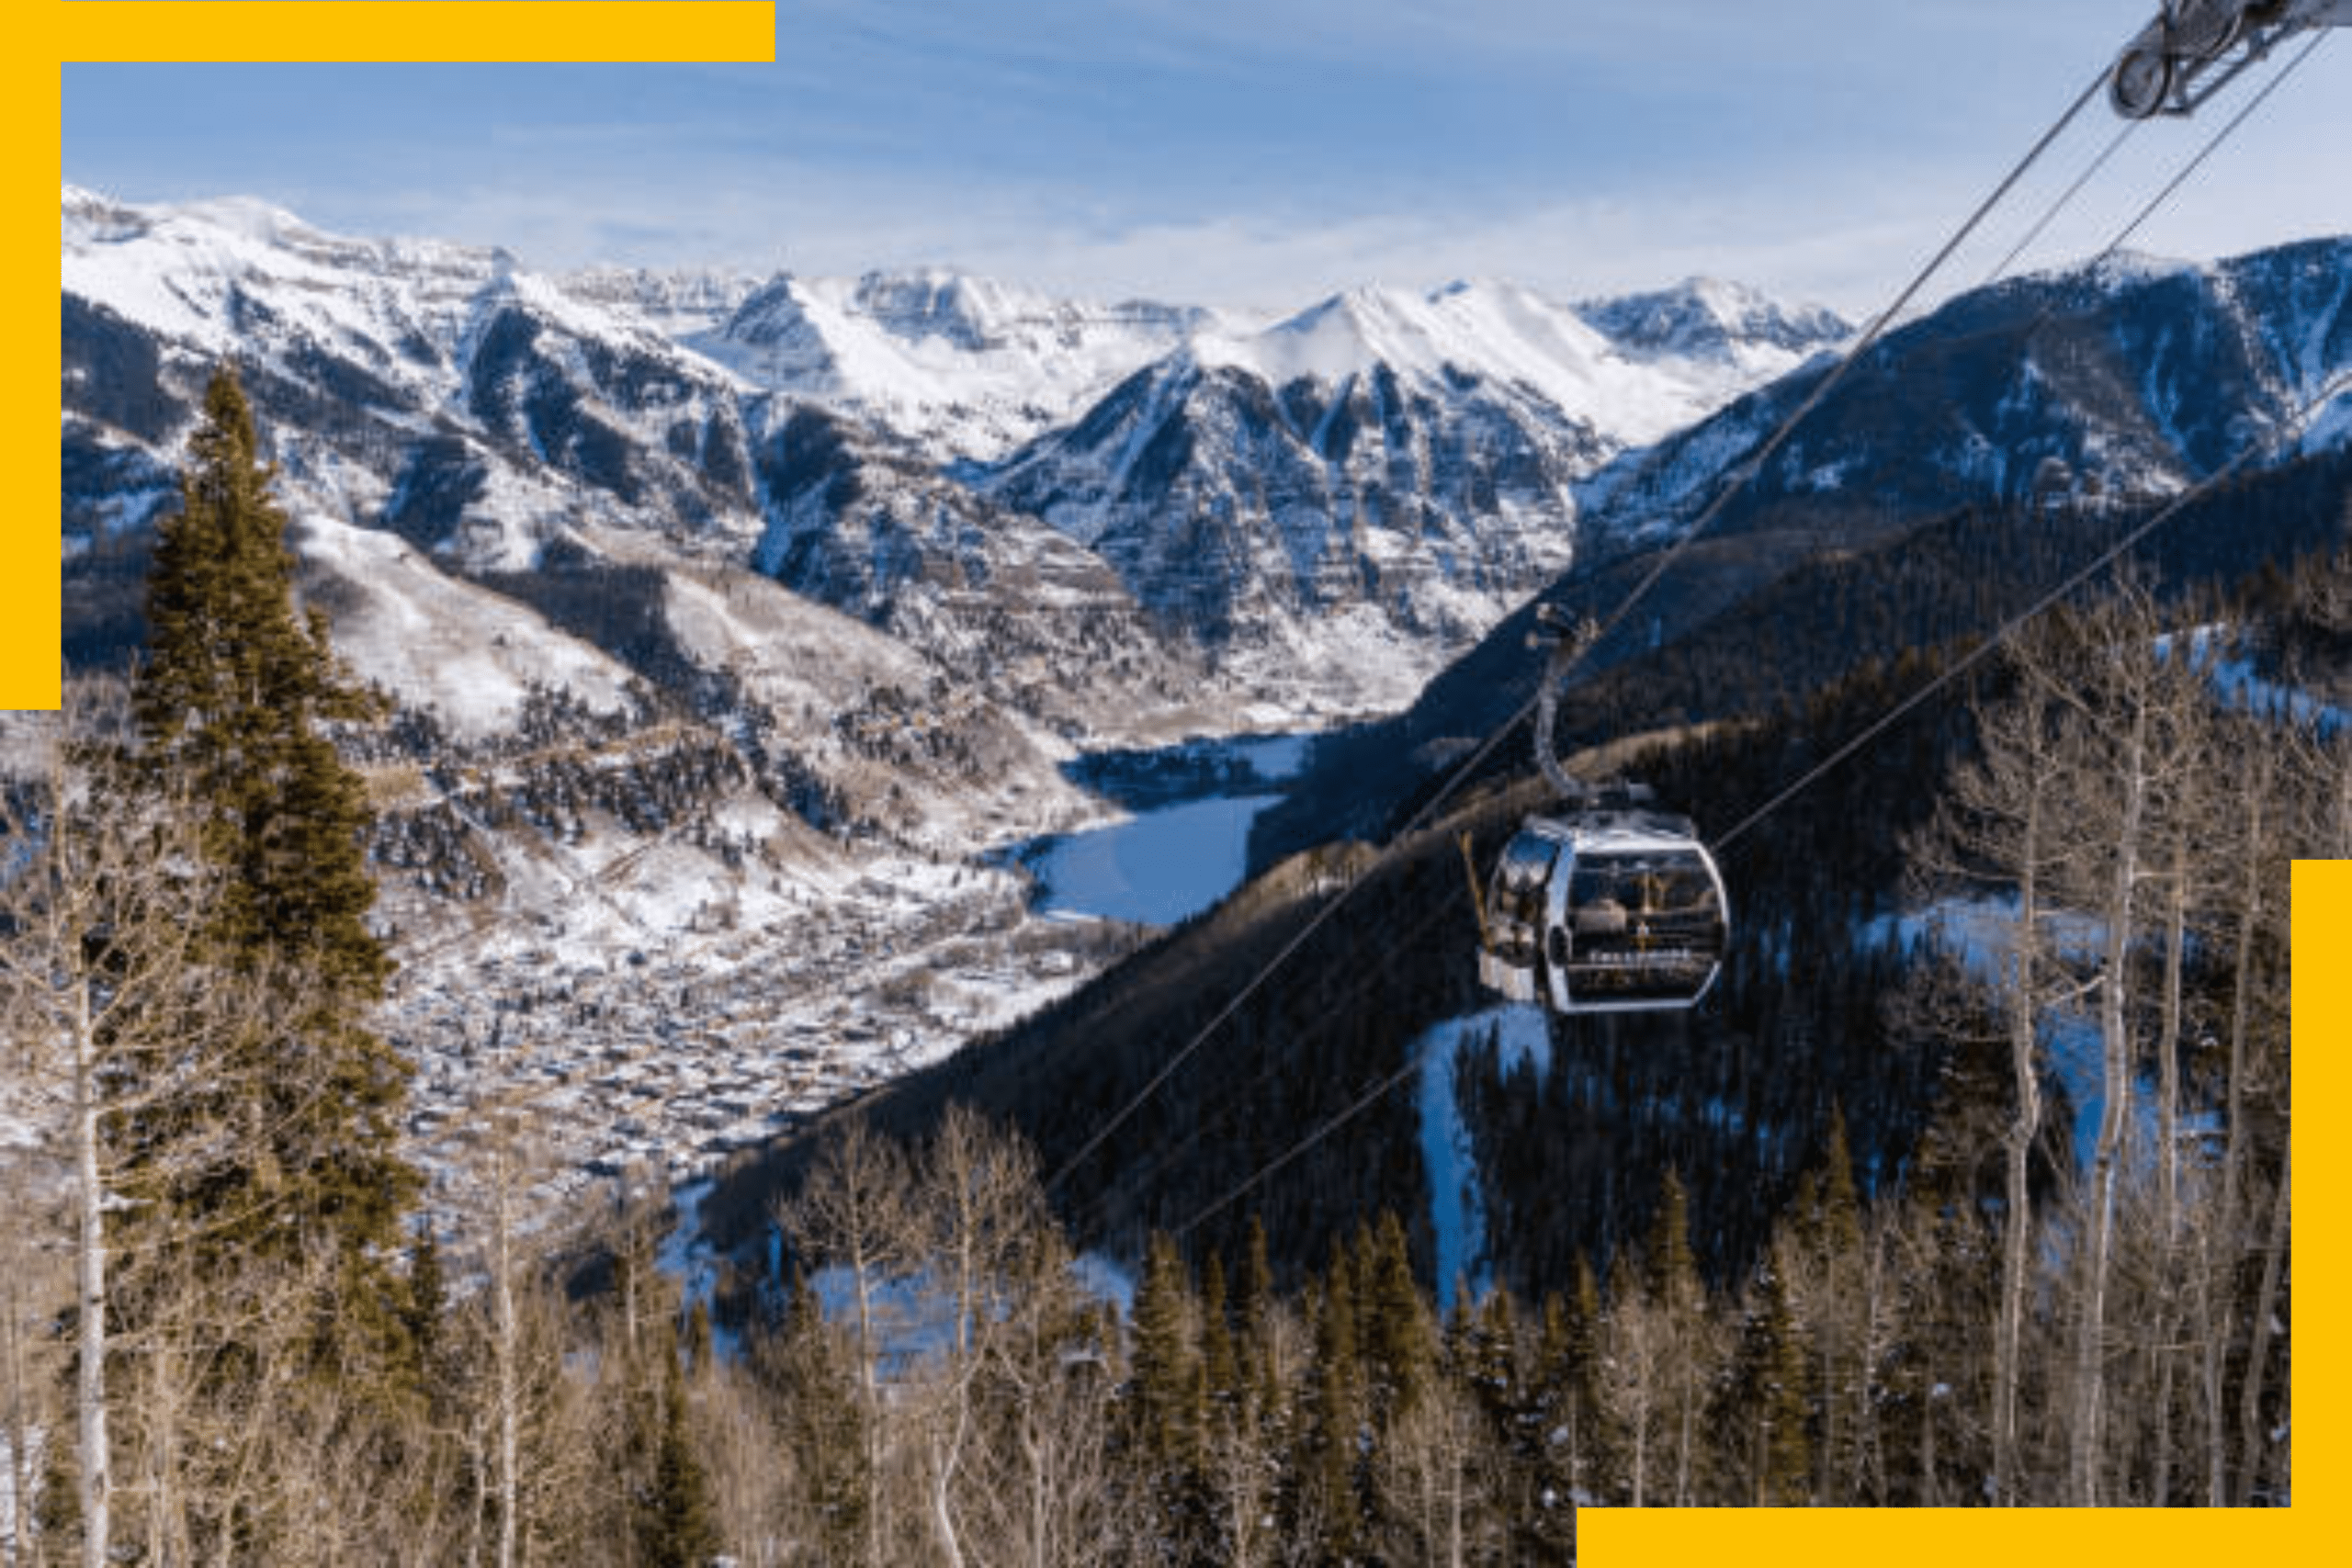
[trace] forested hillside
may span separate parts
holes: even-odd
[[[1770,609],[1617,666],[1572,694],[1582,734],[1642,701],[1644,665],[1663,694],[1614,760],[1691,815],[1717,845],[1735,899],[1735,946],[1720,996],[1689,1017],[1553,1021],[1544,1061],[1511,1060],[1475,1035],[1454,1067],[1486,1223],[1480,1272],[1523,1312],[1589,1290],[1613,1385],[1594,1397],[1587,1495],[1630,1501],[2276,1500],[2284,1495],[2286,862],[2352,847],[2339,805],[2347,758],[2325,697],[2344,681],[2346,465],[2330,457],[2221,491],[2165,527],[2112,600],[2092,592],[1961,674],[1968,637],[1869,661],[1795,699],[1758,683],[1744,712],[1694,728],[1677,695],[1698,670],[1804,668],[1824,623],[1984,626],[2086,558],[2114,517],[1953,518],[1894,550],[1811,562],[1758,597]],[[1172,1235],[1193,1267],[1234,1267],[1262,1225],[1272,1278],[1310,1296],[1367,1216],[1388,1213],[1431,1302],[1456,1284],[1437,1279],[1414,1080],[1444,1022],[1476,1013],[1475,919],[1458,834],[1482,866],[1538,795],[1509,753],[1439,824],[1386,852],[1340,844],[1300,854],[1040,1016],[856,1107],[863,1122],[918,1138],[950,1103],[977,1105],[1034,1138],[1074,1239],[1132,1258]],[[806,1152],[788,1149],[723,1183],[713,1215],[758,1230],[764,1192],[795,1188]],[[2030,784],[2041,837],[2019,847],[2015,792]],[[1792,797],[1782,792],[1865,733],[1868,746]],[[1688,1249],[1692,1283],[1666,1283],[1660,1248]]]

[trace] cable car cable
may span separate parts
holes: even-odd
[[[1204,1140],[1232,1124],[1239,1113],[1255,1103],[1257,1089],[1293,1066],[1298,1047],[1318,1040],[1338,1024],[1340,1015],[1326,1010],[1317,1021],[1283,1037],[1282,1043],[1288,1055],[1271,1053],[1257,1073],[1247,1081],[1227,1087],[1205,1113],[1193,1119],[1192,1126],[1182,1137],[1157,1150],[1136,1167],[1122,1171],[1122,1187],[1139,1190]],[[1382,968],[1420,942],[1434,927],[1458,918],[1453,904],[1441,901],[1381,951],[1374,963]],[[1091,1215],[1097,1224],[1107,1217],[1114,1193],[1105,1188],[1080,1207],[1076,1214]]]
[[[2145,121],[2127,120],[2092,162],[2042,213],[2018,242],[1984,276],[1977,288],[1987,288],[2007,275],[2010,269],[2055,219],[2104,167]]]
[[[2024,626],[2090,581],[2220,482],[2238,472],[2259,454],[2265,455],[2314,413],[2339,396],[2352,391],[2352,371],[2335,379],[2285,423],[2278,436],[2246,446],[2228,463],[2187,490],[2097,558],[2081,568],[1828,756],[1716,839],[1717,844],[1730,845],[1869,743],[1938,691],[1972,669]]]
[[[2230,118],[2134,217],[2102,253],[2102,258],[2119,249],[2138,228],[2179,188],[2311,55],[2331,34],[2315,31],[2308,42],[2287,61],[2238,111]]]
[[[2257,455],[2275,448],[2313,414],[2339,396],[2352,391],[2352,371],[2333,380],[2268,439],[2250,444],[2228,463],[2178,496],[2110,549],[1999,629],[1993,636],[1716,840],[1726,845],[1757,825],[1939,689],[1974,665],[2008,636],[2091,578],[2212,488],[2244,468]],[[1179,1240],[1341,1127],[1410,1076],[1435,1043],[1434,1040],[1315,1130],[1192,1218],[1173,1234]]]
[[[1959,677],[2035,617],[2099,573],[2190,504],[2256,458],[2275,451],[2318,412],[2352,389],[2352,371],[2333,379],[2266,439],[2247,444],[2231,461],[2188,488],[2101,555],[1996,631],[1992,636],[1715,840],[1721,846],[1736,840],[1939,689]],[[1352,1120],[1419,1069],[1435,1038],[1339,1111],[1172,1232],[1179,1241]],[[2105,248],[2098,260],[2112,254],[2248,117],[2317,46],[2316,38],[2285,65],[2248,105],[2221,129]],[[1524,707],[1480,750],[1484,752],[1527,713]]]
[[[1662,555],[1603,625],[1600,635],[1578,655],[1578,661],[1624,619],[1701,533],[1747,484],[1922,289],[2104,88],[2110,73],[2104,64],[2053,123],[2040,137],[1865,332],[1753,455],[1735,471],[1701,514]],[[1050,1176],[1045,1187],[1050,1196],[1121,1126],[1339,909],[1365,877],[1360,876],[1322,909],[1182,1048]],[[1381,861],[1425,824],[1537,705],[1541,694],[1528,699],[1465,760],[1380,852]]]

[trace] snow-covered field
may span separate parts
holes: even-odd
[[[1475,1297],[1491,1279],[1485,1244],[1484,1213],[1475,1153],[1455,1091],[1455,1064],[1463,1048],[1492,1033],[1505,1072],[1530,1062],[1540,1078],[1550,1067],[1550,1037],[1544,1010],[1531,1004],[1510,1003],[1437,1024],[1414,1042],[1408,1053],[1421,1064],[1418,1093],[1420,1151],[1430,1185],[1436,1279],[1441,1307],[1451,1311],[1455,1283],[1465,1280]]]

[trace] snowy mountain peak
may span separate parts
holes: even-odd
[[[675,338],[713,329],[729,319],[762,283],[758,276],[729,267],[695,267],[658,268],[600,266],[564,272],[557,280],[567,294],[608,308],[633,310]]]
[[[1825,307],[1786,304],[1746,285],[1706,276],[1691,276],[1668,288],[1580,303],[1577,312],[1623,348],[1634,354],[1737,363],[1766,354],[1806,355],[1850,337],[1853,326]]]
[[[1570,412],[1583,412],[1592,382],[1611,355],[1608,343],[1571,313],[1517,286],[1459,282],[1427,294],[1377,286],[1360,287],[1332,296],[1274,325],[1244,336],[1204,336],[1195,346],[1203,366],[1247,368],[1277,388],[1301,378],[1333,384],[1379,367],[1419,379],[1484,378],[1530,385]]]
[[[936,337],[967,351],[983,351],[1001,345],[1008,331],[1021,321],[1046,321],[1056,314],[1052,301],[993,280],[932,267],[907,271],[872,271],[860,276],[851,298],[854,307],[892,335],[912,342]]]
[[[875,271],[853,279],[778,276],[750,293],[719,328],[687,337],[690,345],[763,389],[814,400],[877,423],[938,456],[991,459],[1079,411],[1132,372],[1178,347],[1203,324],[1222,320],[1191,308],[1135,301],[1112,306],[1056,299],[1001,282],[941,269]]]

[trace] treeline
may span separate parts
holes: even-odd
[[[2324,658],[2352,559],[2340,550],[2279,569],[2233,602],[2163,602],[2135,579],[2116,597],[2056,613],[2016,646],[1950,680],[1960,648],[1873,665],[1763,719],[1663,741],[1631,768],[1692,808],[1724,853],[1738,938],[1721,998],[1698,1016],[1552,1021],[1548,1066],[1503,1064],[1475,1037],[1456,1063],[1456,1089],[1476,1148],[1485,1224],[1483,1269],[1520,1311],[1592,1280],[1605,1335],[1663,1337],[1697,1382],[1674,1410],[1711,1444],[1739,1406],[1714,1401],[1747,1343],[1752,1368],[1788,1353],[1751,1338],[1782,1319],[1806,1373],[1792,1383],[1810,1480],[1788,1495],[1816,1502],[2275,1503],[2289,1495],[2288,862],[2352,850],[2346,738],[2331,719],[2240,705],[2217,662],[2292,644],[2300,678],[2324,692],[2343,678]],[[1022,1028],[897,1087],[866,1109],[877,1123],[918,1138],[956,1100],[974,1100],[1036,1135],[1075,1235],[1134,1256],[1156,1229],[1182,1235],[1195,1267],[1245,1256],[1255,1210],[1276,1287],[1305,1300],[1368,1214],[1388,1212],[1413,1272],[1428,1280],[1433,1256],[1408,1055],[1430,1024],[1484,1005],[1458,959],[1472,924],[1459,846],[1433,833],[1365,871],[1366,853],[1306,856]],[[1633,1468],[1581,1483],[1594,1498],[1750,1500],[1756,1472],[1685,1444],[1661,1484],[1651,1430]],[[1679,1319],[1638,1292],[1669,1209],[1699,1282]],[[1459,818],[1480,865],[1534,799],[1518,785],[1474,797]],[[731,1201],[807,1179],[807,1148],[736,1175]],[[1867,734],[1870,744],[1791,797],[1786,788]],[[1840,1182],[1860,1194],[1850,1223],[1822,1211]],[[1657,1416],[1656,1389],[1625,1393],[1635,1427]],[[1102,1146],[1079,1153],[1131,1100],[1134,1113]],[[1242,989],[1295,942],[1276,985]],[[1343,886],[1346,918],[1306,930]],[[2019,845],[2021,801],[2038,824],[2030,856]]]
[[[1725,999],[1727,1055],[1623,1054],[1582,1030],[1555,1029],[1549,1072],[1501,1071],[1492,1050],[1467,1052],[1462,1077],[1498,1277],[1539,1287],[1587,1266],[1618,1276],[1631,1228],[1596,1224],[1657,1159],[1735,1195],[1693,1245],[1717,1305],[1682,1342],[1728,1366],[1736,1322],[1787,1312],[1808,1349],[1802,1395],[1817,1472],[1804,1496],[1815,1502],[2233,1504],[2284,1502],[2291,1492],[2286,1292],[2290,1280],[2289,863],[2352,852],[2352,741],[2336,719],[2234,705],[2214,671],[2239,648],[2218,637],[2199,650],[2144,589],[2130,583],[2116,599],[2056,615],[2008,651],[1965,707],[1966,731],[1905,835],[1903,919],[1790,882]],[[1839,1100],[1889,1080],[1853,1055],[1860,1046],[1910,1075],[1917,1136],[1849,1156]],[[2335,604],[2347,574],[2340,553],[2291,574],[2293,603]],[[1792,1081],[1750,1077],[1757,1040],[1780,1038],[1796,1019]],[[1827,1118],[1832,1154],[1790,1170],[1815,1115]],[[1821,784],[1833,795],[1872,788],[1864,771]],[[1865,1195],[1859,1224],[1835,1189],[1849,1181]],[[1853,946],[1843,966],[1823,966],[1826,948]],[[1752,1035],[1736,1021],[1776,1017]]]
[[[1556,731],[1566,750],[1688,722],[1766,716],[1871,663],[1984,635],[2099,555],[2149,514],[2143,509],[1979,505],[1935,516],[1902,515],[1821,500],[1779,503],[1737,534],[1702,537],[1682,550],[1638,610],[1586,659],[1583,677],[1564,695]],[[1540,664],[1524,651],[1532,605],[1501,622],[1478,647],[1433,680],[1405,715],[1323,739],[1288,795],[1252,823],[1251,867],[1258,870],[1306,846],[1347,834],[1380,841],[1409,819],[1476,739],[1495,730],[1530,696]],[[2131,555],[2132,565],[2171,592],[2225,590],[2262,567],[2329,552],[2343,543],[2352,495],[2352,451],[2336,450],[2224,481],[2199,494]],[[1587,615],[1606,622],[1657,564],[1661,547],[1586,559],[1538,597],[1559,604],[1570,623]],[[1526,750],[1523,722],[1487,765],[1487,777],[1518,773]]]

